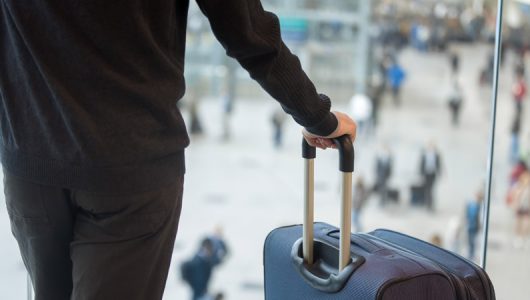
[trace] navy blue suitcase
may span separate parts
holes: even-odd
[[[316,151],[304,141],[303,156],[306,160],[305,201],[304,224],[284,227],[273,230],[266,239],[264,249],[264,262],[265,300],[286,300],[349,299],[369,300],[373,299],[392,300],[406,299],[411,300],[427,299],[432,300],[468,299],[484,300],[495,299],[493,287],[487,275],[480,267],[455,254],[422,241],[399,233],[386,230],[379,230],[366,234],[353,234],[349,233],[351,206],[351,173],[353,169],[353,148],[348,138],[342,138],[336,142],[339,149],[340,161],[340,168],[344,175],[341,214],[341,230],[326,223],[313,223],[313,161]]]

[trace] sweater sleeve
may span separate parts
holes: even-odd
[[[262,87],[268,93],[280,103],[285,111],[293,117],[296,122],[303,126],[309,131],[318,135],[325,136],[330,134],[336,129],[338,122],[336,118],[330,111],[331,103],[328,97],[318,94],[313,84],[302,69],[301,65],[297,57],[291,53],[281,39],[279,20],[275,15],[264,10],[259,0],[196,0],[201,10],[209,20],[213,33],[225,49],[229,56],[236,59]]]

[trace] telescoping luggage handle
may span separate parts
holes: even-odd
[[[292,253],[293,261],[302,277],[314,288],[327,292],[336,292],[342,288],[355,269],[365,260],[361,257],[351,257],[350,252],[351,237],[350,233],[351,225],[352,174],[354,167],[354,151],[352,141],[348,135],[333,139],[339,153],[339,169],[342,173],[342,192],[339,249],[337,254],[336,249],[321,241],[314,241],[314,160],[316,156],[316,149],[308,144],[304,138],[302,145],[302,155],[305,161],[303,237],[294,244]]]
[[[341,207],[340,230],[339,269],[339,271],[343,270],[350,261],[350,246],[351,240],[350,236],[351,224],[352,175],[354,167],[354,151],[352,142],[349,136],[344,135],[333,140],[339,152],[339,169],[342,173],[342,194]],[[311,265],[313,262],[313,251],[314,247],[313,238],[314,208],[314,160],[316,156],[316,148],[309,145],[305,139],[303,139],[302,146],[302,155],[305,160],[304,199],[303,245],[303,255],[305,262]]]

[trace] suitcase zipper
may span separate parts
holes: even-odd
[[[369,253],[373,253],[378,251],[382,249],[381,247],[373,243],[372,241],[364,239],[365,238],[360,238],[356,235],[351,235],[351,244],[353,244],[357,246],[365,251]],[[339,231],[335,229],[328,232],[324,235],[326,236],[334,241],[335,241],[340,238],[338,236]]]

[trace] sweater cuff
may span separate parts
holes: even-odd
[[[305,129],[311,133],[320,136],[327,136],[331,134],[336,130],[338,125],[338,121],[335,115],[328,111],[328,113],[315,124],[310,126],[306,126]],[[330,99],[326,95],[320,94],[321,100],[331,106]]]

